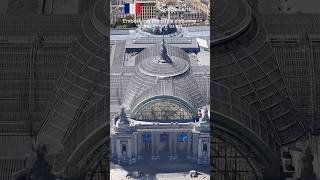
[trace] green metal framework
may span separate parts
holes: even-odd
[[[179,98],[172,96],[156,96],[149,98],[138,104],[131,113],[131,117],[136,120],[147,121],[171,121],[175,120],[184,121],[191,121],[196,115],[196,108],[195,108],[191,105],[185,101]]]

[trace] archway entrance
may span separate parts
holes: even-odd
[[[163,133],[160,133],[160,138],[159,149],[159,153],[160,157],[168,157],[169,155],[169,133],[165,132],[161,132]]]
[[[175,128],[170,131],[162,131],[150,130],[146,132],[140,132],[140,135],[138,137],[143,138],[139,141],[140,143],[138,148],[140,152],[138,152],[140,159],[145,160],[145,159],[158,160],[167,160],[186,159],[191,158],[192,152],[192,131],[186,131],[178,132]]]

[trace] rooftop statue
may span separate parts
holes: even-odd
[[[210,122],[210,118],[208,114],[208,110],[206,107],[203,112],[204,112],[203,115],[202,120],[200,121],[205,122]]]
[[[120,115],[115,118],[120,121],[119,122],[119,123],[124,124],[128,124],[129,122],[125,112],[125,108],[122,108],[121,111]]]
[[[158,56],[156,57],[159,63],[172,63],[172,61],[167,52],[166,45],[164,37],[163,36],[162,44],[161,42],[160,56]]]

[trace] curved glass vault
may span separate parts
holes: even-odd
[[[131,115],[131,116],[134,120],[143,121],[156,121],[160,122],[171,121],[191,121],[193,117],[195,111],[193,110],[187,105],[172,97],[158,97],[156,98],[151,98],[141,103],[135,109]]]
[[[168,101],[156,101],[154,102],[141,108],[135,115],[135,120],[146,121],[171,121],[180,120],[178,121],[185,120],[192,120],[192,116],[190,112],[189,112],[183,107],[176,103]]]

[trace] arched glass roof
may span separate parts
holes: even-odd
[[[141,107],[136,114],[133,115],[135,120],[144,121],[154,121],[161,122],[180,121],[191,121],[192,119],[192,115],[190,111],[186,108],[180,104],[175,102],[176,101],[164,100],[161,101],[157,100],[159,101],[154,101],[150,103],[147,105]]]

